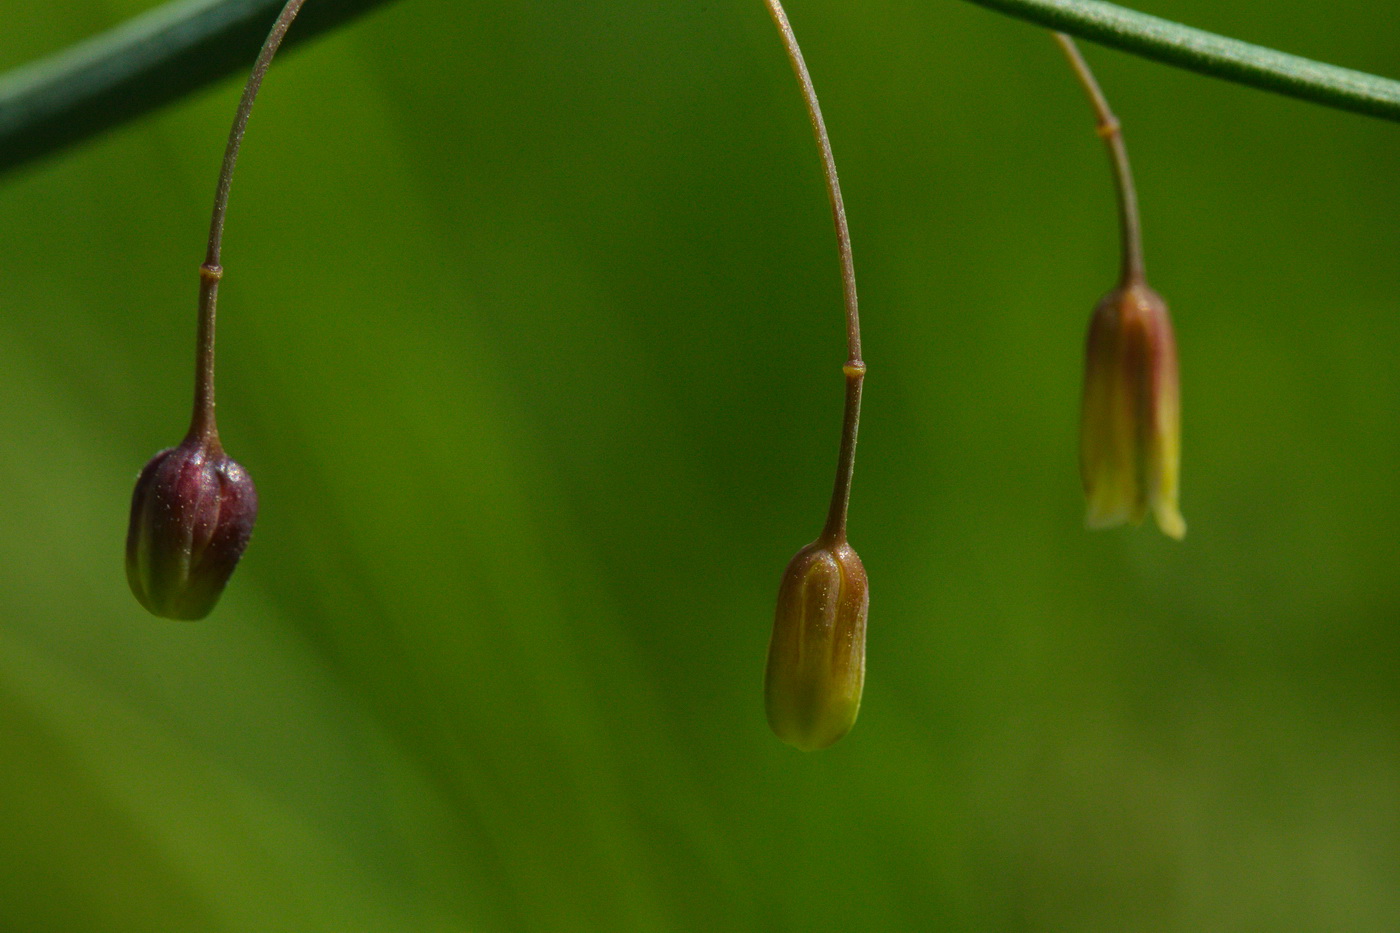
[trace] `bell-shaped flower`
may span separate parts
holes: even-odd
[[[1133,279],[1103,297],[1095,309],[1087,337],[1081,430],[1081,471],[1088,504],[1086,522],[1090,528],[1108,528],[1125,522],[1141,523],[1150,510],[1163,533],[1180,540],[1187,528],[1178,508],[1180,444],[1180,409],[1177,353],[1169,312],[1163,299],[1139,279]]]

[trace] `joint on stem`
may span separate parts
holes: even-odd
[[[1111,140],[1115,138],[1120,138],[1122,134],[1121,124],[1116,117],[1111,116],[1098,122],[1096,130],[1098,135],[1105,140]]]

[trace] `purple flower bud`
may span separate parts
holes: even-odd
[[[244,469],[224,453],[218,441],[189,438],[178,447],[159,452],[144,468],[135,485],[126,550],[126,565],[129,584],[138,601],[153,614],[170,619],[195,620],[205,617],[213,608],[250,540],[259,502],[254,484]]]
[[[852,728],[859,710],[865,671],[865,640],[869,601],[867,577],[859,556],[843,539],[835,543],[820,540],[799,551],[785,571],[780,588],[774,626],[770,642],[765,687],[768,722],[779,739],[802,750],[813,751],[832,745]]]

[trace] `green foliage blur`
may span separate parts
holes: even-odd
[[[844,359],[837,264],[815,151],[785,57],[759,0],[462,3],[402,0],[275,64],[253,117],[229,208],[220,335],[220,422],[227,449],[257,480],[263,511],[248,554],[212,618],[188,625],[148,617],[127,591],[121,556],[132,480],[150,455],[179,441],[188,422],[197,280],[214,180],[241,79],[0,180],[0,931],[124,933],[435,931],[1386,931],[1400,922],[1400,129],[1084,46],[1123,123],[1142,198],[1150,281],[1172,304],[1182,356],[1184,544],[1146,528],[1086,533],[1076,463],[1081,340],[1090,310],[1117,272],[1110,173],[1086,101],[1045,32],[951,0],[791,0],[789,10],[826,108],[853,228],[870,372],[850,531],[872,581],[867,690],[856,729],[831,750],[806,756],[776,741],[765,724],[760,683],[780,572],[820,528],[835,463]],[[1151,0],[1145,11],[1335,63],[1400,77],[1400,19],[1364,2]],[[63,48],[153,5],[149,0],[8,0],[0,68]]]

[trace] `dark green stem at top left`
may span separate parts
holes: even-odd
[[[253,61],[285,0],[174,0],[65,50],[0,76],[0,172],[7,171],[129,122],[245,68]],[[306,8],[287,44],[291,47],[333,30],[358,16],[388,4],[390,0],[320,0]]]

